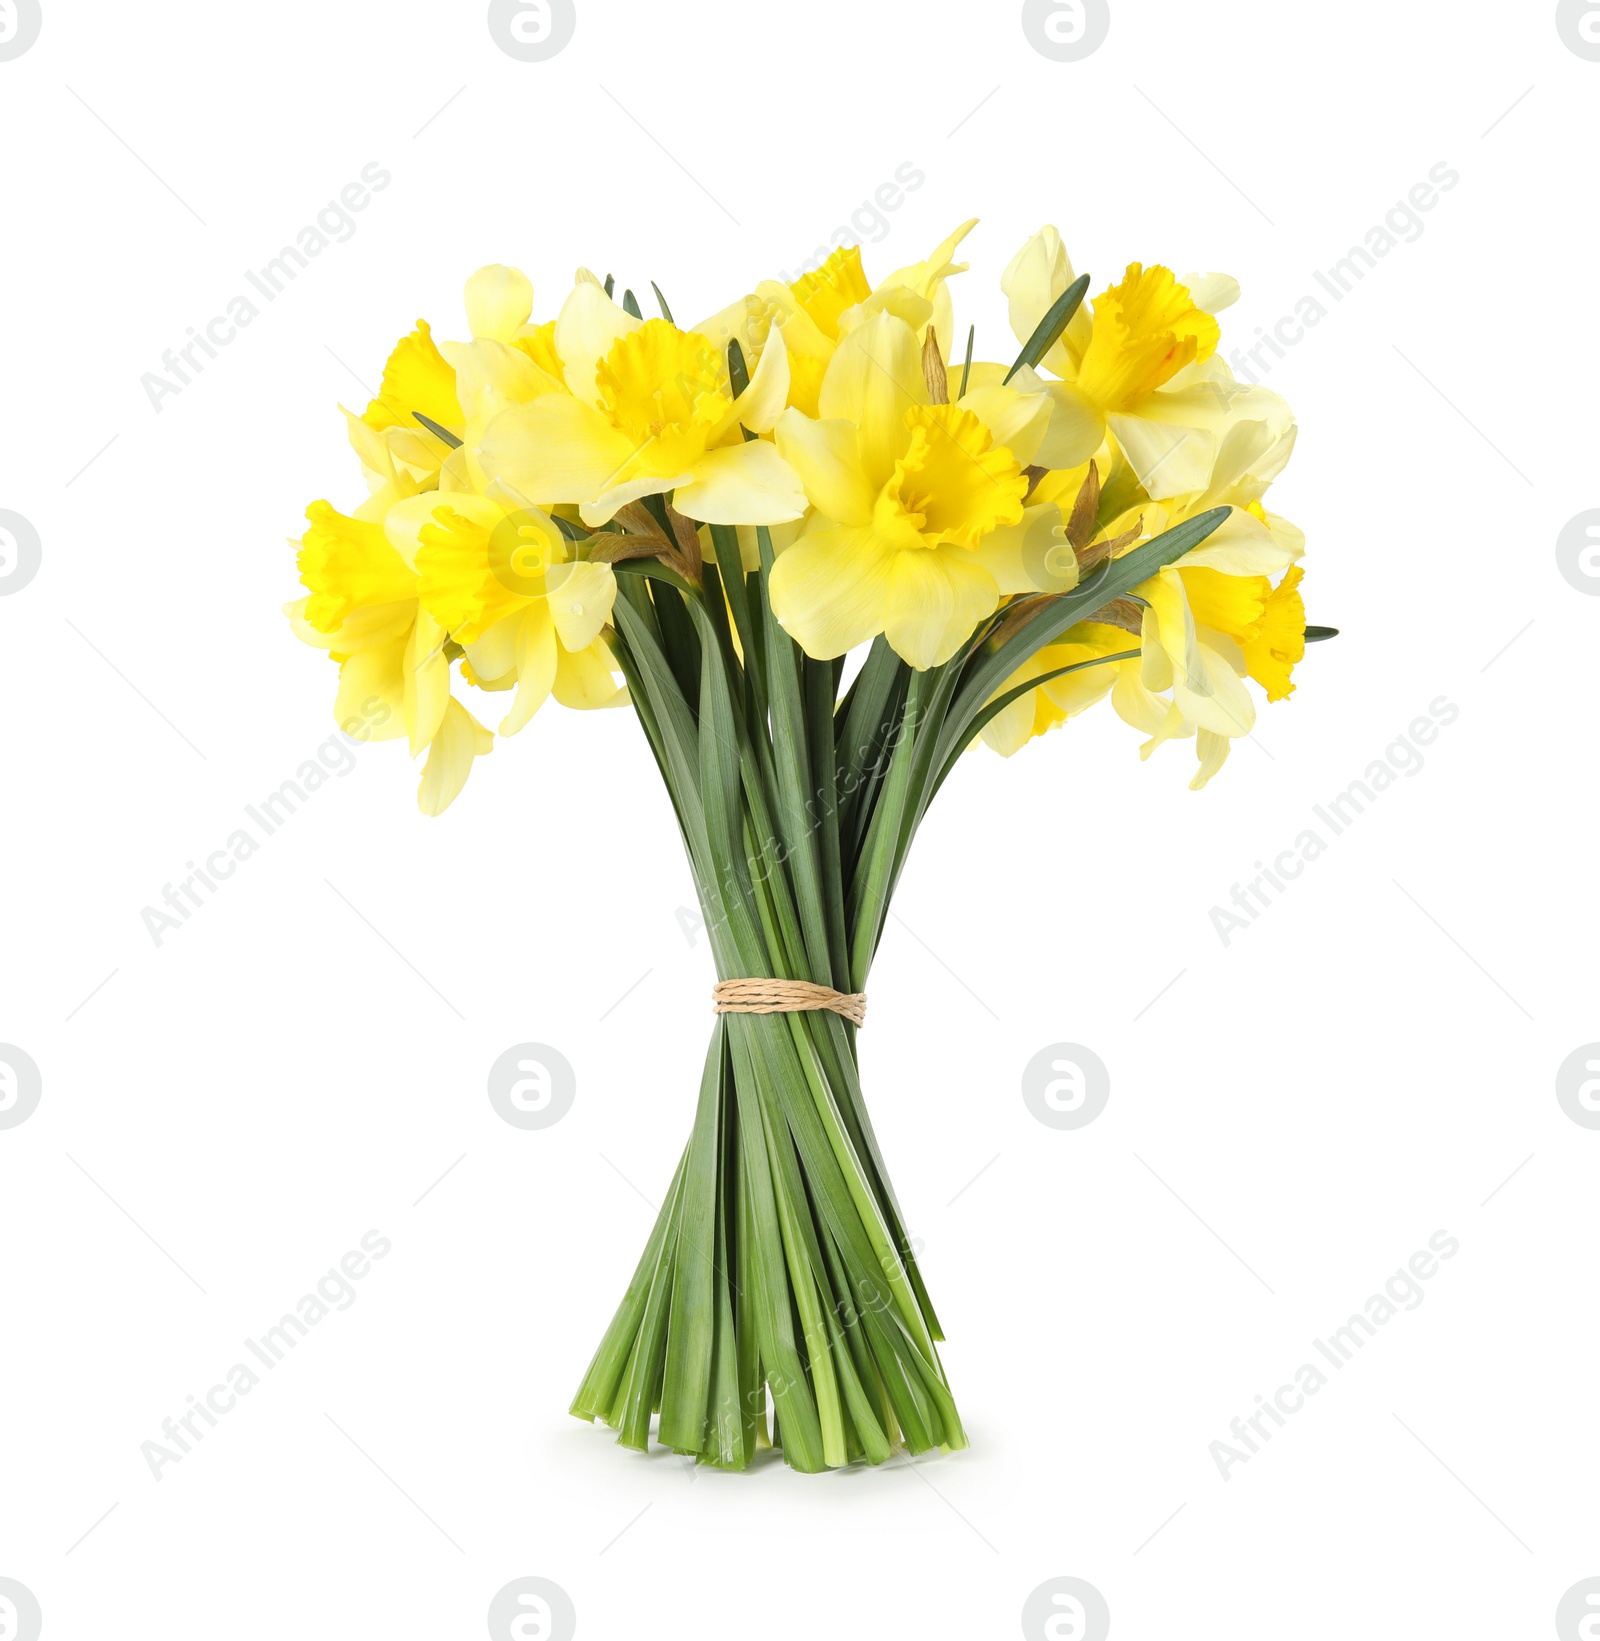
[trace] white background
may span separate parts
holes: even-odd
[[[43,1070],[39,1110],[0,1137],[0,1571],[39,1597],[48,1637],[477,1636],[501,1586],[537,1574],[569,1592],[583,1637],[1015,1636],[1028,1592],[1064,1574],[1101,1590],[1117,1637],[1545,1636],[1563,1591],[1600,1571],[1594,1407],[1597,1134],[1568,1119],[1554,1093],[1559,1063],[1595,1038],[1593,599],[1558,573],[1556,536],[1597,494],[1594,170],[1600,67],[1564,47],[1549,4],[1114,0],[1110,40],[1086,62],[1052,63],[1028,45],[1015,6],[580,2],[575,40],[551,63],[517,63],[494,45],[481,6],[46,4],[39,43],[0,69],[4,251],[0,502],[39,530],[43,568],[0,607],[5,805],[0,1031]],[[982,215],[955,299],[984,356],[1010,356],[998,275],[1024,236],[1054,221],[1098,290],[1134,259],[1239,276],[1223,350],[1253,342],[1441,161],[1461,182],[1265,379],[1297,408],[1301,447],[1274,500],[1307,534],[1310,619],[1343,627],[1203,795],[1181,745],[1140,764],[1137,735],[1104,709],[1007,762],[975,753],[930,817],[882,947],[862,1049],[868,1095],[949,1341],[944,1356],[973,1444],[956,1458],[807,1478],[774,1463],[734,1477],[625,1453],[563,1411],[631,1271],[692,1116],[713,975],[668,806],[632,716],[546,713],[483,761],[445,819],[423,820],[400,743],[367,748],[158,948],[140,917],[330,735],[333,668],[285,625],[304,504],[363,494],[335,402],[362,407],[392,342],[421,315],[458,336],[463,278],[491,260],[525,267],[550,317],[580,261],[697,317],[806,257],[907,161],[927,177],[864,249],[869,275],[918,259],[967,214]],[[394,1249],[301,1347],[158,1482],[140,1451],[372,1228]],[[373,160],[393,183],[193,384],[155,413],[139,383]],[[1269,1445],[1223,1480],[1209,1450],[1441,1229],[1461,1251]],[[1209,916],[1441,696],[1460,716],[1267,912],[1224,947]],[[578,1072],[577,1104],[553,1129],[514,1130],[485,1098],[490,1062],[527,1040],[557,1045]],[[1021,1101],[1022,1066],[1057,1041],[1089,1044],[1111,1068],[1110,1107],[1077,1132],[1042,1127]]]

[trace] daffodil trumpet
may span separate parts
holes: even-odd
[[[470,341],[437,343],[421,321],[390,356],[379,395],[347,424],[370,494],[348,513],[317,501],[297,549],[306,595],[288,608],[296,632],[339,664],[336,712],[350,734],[404,738],[426,758],[418,801],[436,815],[459,794],[477,760],[547,705],[633,708],[663,780],[701,908],[721,996],[788,997],[785,1012],[716,1012],[689,1135],[643,1253],[570,1407],[636,1450],[658,1443],[717,1468],[743,1469],[770,1448],[807,1473],[967,1444],[939,1347],[944,1338],[862,1094],[856,1026],[892,898],[932,799],[980,741],[1007,755],[1105,698],[1156,747],[1192,739],[1204,786],[1255,719],[1246,678],[1282,701],[1310,638],[1300,595],[1302,536],[1262,500],[1293,452],[1294,424],[1278,396],[1233,382],[1214,353],[1231,281],[1136,264],[1091,303],[1053,228],[1029,240],[1002,280],[1020,350],[1009,363],[966,357],[952,368],[954,257],[970,222],[921,261],[869,284],[853,249],[789,286],[769,280],[704,322],[680,328],[658,289],[659,320],[582,269],[555,318],[534,322],[532,285],[514,268],[482,268],[466,285]],[[456,697],[456,682],[510,700],[496,736]]]

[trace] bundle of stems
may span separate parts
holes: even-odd
[[[741,1470],[767,1445],[805,1472],[967,1445],[936,1345],[943,1339],[861,1092],[854,1026],[832,1011],[716,1015],[691,1134],[633,1277],[570,1409],[613,1426],[623,1446],[645,1450],[655,1414],[660,1444],[714,1466]],[[614,556],[619,585],[612,646],[677,814],[720,979],[799,979],[846,993],[862,992],[911,843],[932,799],[986,721],[1042,678],[1003,688],[1032,655],[1199,544],[1228,516],[1225,507],[1197,517],[1092,571],[1074,590],[1004,605],[945,665],[913,672],[880,636],[841,698],[842,662],[809,659],[775,620],[767,594],[774,550],[767,530],[757,530],[761,564],[746,574],[735,528],[711,526],[712,563],[662,496],[645,504],[673,550],[649,557]]]

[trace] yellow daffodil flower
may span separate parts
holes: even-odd
[[[772,606],[779,620],[811,656],[834,657],[879,633],[918,670],[943,663],[994,609],[1016,570],[1017,542],[1011,531],[1024,523],[1028,480],[1023,470],[1049,414],[1013,388],[987,388],[954,405],[932,403],[916,334],[907,322],[886,310],[847,331],[830,362],[820,389],[818,420],[790,408],[776,425],[777,447],[801,478],[815,512],[804,534],[777,558],[771,578]]]
[[[397,463],[422,484],[436,478],[456,439],[473,448],[488,424],[503,408],[561,388],[560,367],[550,342],[555,322],[539,327],[530,323],[534,291],[526,276],[514,268],[491,264],[468,279],[463,299],[473,340],[436,342],[426,320],[398,342],[384,368],[380,390],[359,419],[346,411],[352,441],[375,488],[388,477],[390,463]],[[417,419],[420,414],[450,437],[444,438]]]
[[[440,813],[462,789],[475,757],[492,749],[493,737],[451,693],[451,659],[461,656],[467,680],[489,690],[518,690],[501,733],[514,734],[549,696],[580,709],[623,701],[601,633],[615,597],[609,565],[578,563],[549,515],[507,494],[489,495],[474,443],[508,406],[564,390],[550,327],[531,325],[532,287],[518,270],[496,265],[479,270],[466,285],[470,342],[436,344],[425,322],[397,345],[385,369],[382,390],[362,418],[345,416],[374,494],[349,517],[322,501],[312,506],[298,562],[311,596],[287,608],[298,634],[341,663],[336,717],[372,739],[407,735],[414,755],[428,751],[418,801],[428,814]],[[461,443],[458,447],[415,419],[417,411]]]
[[[553,338],[565,386],[505,410],[490,424],[478,454],[485,474],[525,497],[579,505],[584,523],[600,526],[631,500],[671,491],[679,513],[708,523],[776,524],[801,517],[806,502],[798,480],[769,441],[746,441],[740,429],[769,433],[788,396],[788,357],[782,345],[764,347],[746,390],[734,396],[725,353],[708,337],[659,319],[635,320],[588,279],[580,279],[562,309]]]
[[[1237,285],[1224,275],[1195,276],[1196,289],[1176,279],[1168,268],[1133,263],[1118,282],[1080,310],[1041,363],[1060,379],[1047,384],[1056,412],[1042,458],[1050,467],[1069,468],[1094,456],[1110,433],[1150,497],[1179,495],[1205,488],[1228,429],[1243,419],[1266,422],[1280,436],[1293,420],[1282,398],[1266,389],[1239,383],[1215,352],[1220,332],[1213,314],[1237,297]],[[1074,280],[1073,268],[1055,228],[1045,228],[1014,257],[1002,281],[1014,333],[1025,342],[1051,306]]]
[[[329,652],[341,668],[334,716],[347,731],[367,740],[408,736],[413,756],[428,751],[418,796],[424,814],[440,814],[464,786],[474,757],[491,750],[493,736],[451,695],[446,629],[419,605],[419,577],[392,544],[384,524],[385,498],[374,498],[349,517],[324,502],[313,503],[307,514],[309,526],[300,544],[299,569],[310,596],[286,607],[300,638]]]
[[[1138,646],[1139,659],[1091,667],[1048,682],[1012,703],[985,728],[984,740],[1005,756],[1110,693],[1117,714],[1149,736],[1143,756],[1168,739],[1196,737],[1201,766],[1193,784],[1202,787],[1225,761],[1232,740],[1251,731],[1256,710],[1241,680],[1254,677],[1272,703],[1292,693],[1292,668],[1304,656],[1304,608],[1298,592],[1303,537],[1295,527],[1265,510],[1261,498],[1293,449],[1294,428],[1279,434],[1266,422],[1237,422],[1225,432],[1207,487],[1190,495],[1137,505],[1107,523],[1104,533],[1123,551],[1215,506],[1231,507],[1229,517],[1202,545],[1136,589],[1138,602],[1123,601],[1119,612],[1125,624],[1143,606],[1136,633],[1093,622],[1081,623],[1006,682],[1005,691],[1067,665]],[[1087,470],[1048,473],[1033,494],[1069,506]]]
[[[775,327],[782,331],[789,367],[788,405],[816,418],[822,377],[842,335],[881,311],[893,312],[913,326],[920,346],[931,323],[938,337],[942,358],[949,358],[952,350],[952,305],[945,281],[968,268],[953,261],[954,251],[977,223],[974,218],[958,227],[927,259],[894,271],[873,286],[864,272],[859,245],[836,249],[820,266],[790,284],[766,279],[755,290],[694,328],[724,351],[730,339],[738,339],[748,361],[758,359]]]
[[[587,709],[622,704],[627,696],[614,677],[610,653],[600,635],[609,621],[616,594],[615,576],[609,564],[580,562],[548,513],[468,492],[433,492],[392,509],[387,522],[389,538],[409,554],[418,574],[420,605],[463,649],[470,682],[489,691],[517,689],[511,709],[498,730],[505,737],[518,732],[551,695],[565,707]]]

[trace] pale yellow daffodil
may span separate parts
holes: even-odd
[[[419,320],[415,330],[398,342],[386,364],[379,393],[359,419],[346,411],[351,440],[375,489],[387,478],[390,464],[397,463],[423,485],[436,476],[458,440],[471,449],[499,410],[561,388],[560,369],[549,344],[553,324],[532,326],[533,286],[516,268],[492,264],[479,270],[465,283],[464,302],[472,340],[436,342],[427,321]]]
[[[864,271],[859,245],[837,248],[820,266],[788,284],[770,279],[694,328],[723,350],[736,338],[749,361],[758,359],[775,328],[782,333],[789,364],[788,405],[815,418],[823,375],[842,335],[880,312],[892,312],[912,326],[920,346],[931,323],[938,337],[942,358],[950,358],[952,346],[952,306],[946,283],[951,276],[966,271],[967,264],[953,262],[954,251],[977,223],[973,218],[956,229],[928,258],[890,273],[873,286]]]
[[[376,496],[348,517],[321,501],[308,508],[309,527],[300,543],[299,569],[311,596],[285,607],[297,634],[306,642],[328,651],[341,667],[334,717],[348,732],[361,739],[408,738],[413,756],[428,752],[417,797],[426,814],[439,815],[462,789],[474,758],[491,749],[493,737],[451,693],[446,629],[419,605],[419,576],[394,547],[385,529],[386,498]]]
[[[1068,468],[1091,458],[1110,434],[1148,495],[1159,498],[1205,489],[1228,428],[1242,419],[1266,422],[1281,435],[1293,420],[1283,399],[1266,389],[1239,383],[1215,352],[1220,333],[1213,314],[1237,297],[1237,285],[1224,275],[1195,276],[1196,290],[1177,280],[1167,268],[1133,263],[1119,282],[1082,306],[1040,364],[1060,379],[1047,385],[1056,410],[1042,460],[1050,467]],[[1055,229],[1046,227],[1014,256],[1002,281],[1014,332],[1023,343],[1074,279],[1073,267]]]
[[[1213,507],[1229,507],[1229,517],[1201,545],[1139,587],[1135,599],[1118,605],[1125,626],[1143,604],[1139,633],[1092,621],[1079,624],[1017,672],[999,694],[1065,666],[1138,647],[1138,659],[1097,665],[1046,682],[1007,706],[984,730],[986,743],[1006,756],[1109,693],[1118,715],[1150,737],[1141,751],[1145,757],[1166,740],[1195,737],[1201,765],[1193,784],[1202,787],[1225,761],[1232,742],[1253,729],[1256,710],[1242,680],[1253,677],[1274,702],[1293,692],[1292,669],[1304,654],[1305,609],[1298,593],[1303,536],[1291,523],[1265,511],[1261,498],[1293,449],[1294,429],[1279,434],[1269,422],[1238,422],[1226,430],[1207,487],[1190,495],[1137,505],[1107,523],[1103,533],[1119,542],[1119,553]],[[1067,505],[1083,478],[1077,471],[1048,474],[1035,491]]]
[[[921,670],[946,661],[999,603],[1002,576],[1017,554],[1014,541],[988,539],[1024,523],[1028,450],[1009,449],[969,403],[932,404],[916,333],[906,321],[884,310],[844,334],[821,383],[817,420],[791,408],[777,423],[777,447],[801,476],[815,512],[805,533],[777,558],[771,578],[772,607],[779,620],[810,655],[835,657],[881,632],[910,665]],[[1026,440],[1043,427],[1021,394],[1007,388],[983,401],[988,411]]]
[[[519,731],[550,696],[569,708],[586,709],[623,704],[627,695],[614,678],[610,653],[601,635],[609,620],[616,596],[615,576],[609,564],[582,561],[545,511],[470,492],[431,492],[391,509],[387,522],[389,537],[416,567],[421,607],[463,648],[470,682],[490,691],[517,689],[513,704],[498,731],[506,737]]]
[[[742,394],[732,390],[726,353],[704,334],[680,329],[664,319],[638,320],[617,305],[591,279],[580,279],[564,305],[553,336],[565,387],[503,411],[489,426],[478,453],[484,474],[526,497],[579,505],[584,522],[598,527],[629,501],[671,490],[677,510],[689,518],[719,524],[776,524],[801,517],[806,502],[798,480],[769,441],[746,441],[741,430],[769,433],[788,396],[788,359],[782,344],[765,347]]]

